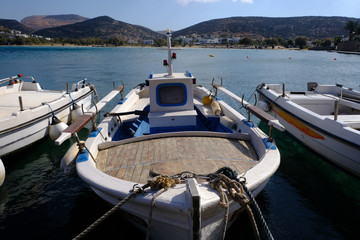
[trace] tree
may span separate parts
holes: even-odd
[[[359,33],[360,29],[360,24],[358,22],[354,21],[348,21],[345,26],[344,29],[349,31],[349,42],[352,42],[355,35],[355,34]]]
[[[249,38],[249,37],[245,37],[243,38],[238,42],[241,44],[248,46],[248,45],[252,45],[253,43],[252,39]]]
[[[288,39],[287,42],[288,47],[289,46],[293,46],[294,44],[294,43],[293,39]]]
[[[274,38],[269,38],[271,39],[265,39],[265,44],[268,45],[275,45],[273,46],[278,45],[278,40]]]
[[[297,47],[298,45],[300,49],[303,49],[306,45],[306,41],[308,40],[304,37],[297,37],[295,40],[295,44]]]
[[[321,44],[323,48],[324,47],[330,47],[332,42],[330,39],[324,39]]]
[[[165,39],[159,38],[161,39],[156,39],[154,42],[154,44],[156,47],[165,46],[167,45],[167,41]]]
[[[334,39],[334,45],[336,46],[342,41],[342,37],[338,36],[337,35]]]

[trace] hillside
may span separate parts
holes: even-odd
[[[88,18],[73,14],[68,14],[66,15],[37,15],[26,17],[21,20],[21,24],[22,24],[36,31],[42,29],[56,27],[71,24],[88,20]]]
[[[144,27],[130,24],[124,22],[118,21],[106,16],[102,16],[74,24],[51,28],[45,29],[35,32],[35,34],[53,38],[57,37],[64,38],[73,38],[77,39],[82,38],[101,38],[103,39],[118,38],[126,40],[131,39],[131,40],[148,39],[156,39],[164,36]]]
[[[360,21],[358,19],[343,17],[294,17],[280,18],[258,17],[232,17],[230,18],[216,19],[203,22],[175,32],[173,36],[189,36],[193,34],[206,36],[207,35],[241,37],[248,36],[257,38],[258,37],[263,37],[267,38],[276,37],[281,37],[285,39],[295,38],[301,36],[317,39],[346,35],[349,33],[344,28],[347,21]]]
[[[9,29],[13,30],[17,30],[22,32],[23,33],[29,34],[33,32],[34,32],[34,30],[22,24],[16,20],[2,19],[0,19],[0,26],[2,26]]]
[[[229,18],[217,19],[202,22],[197,24],[173,33],[174,37],[181,36],[190,36],[194,35],[207,37],[211,35],[218,37],[242,37],[263,38],[281,37],[285,39],[294,39],[299,36],[304,36],[312,39],[331,38],[338,36],[348,36],[348,32],[343,28],[348,21],[360,21],[360,19],[341,17],[293,17],[281,18],[259,17],[233,17]],[[100,38],[104,39],[119,38],[125,40],[139,40],[164,38],[164,35],[144,27],[115,20],[107,16],[103,16],[91,19],[87,19],[77,15],[50,15],[46,16],[33,16],[24,18],[22,21],[35,28],[42,28],[47,26],[62,25],[60,26],[47,28],[36,31],[35,34],[47,37],[70,38],[76,39],[85,38]],[[18,30],[24,33],[34,33],[34,30],[26,26],[15,20],[0,19],[0,25],[10,29]]]

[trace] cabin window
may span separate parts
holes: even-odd
[[[162,84],[158,85],[156,90],[157,100],[157,104],[161,106],[180,106],[185,105],[187,100],[186,87],[184,84],[180,83],[168,83],[166,84]]]

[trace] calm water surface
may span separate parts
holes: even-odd
[[[281,152],[282,160],[280,167],[261,194],[256,198],[275,239],[358,239],[360,215],[360,180],[346,174],[302,146],[289,135],[275,131],[274,136]],[[0,190],[0,239],[70,239],[74,237],[108,210],[110,206],[92,192],[80,179],[66,177],[59,169],[60,160],[71,145],[70,141],[58,148],[49,140],[43,140],[26,151],[3,160],[7,171],[5,184]],[[306,90],[306,83],[312,81],[324,84],[342,83],[346,86],[359,90],[360,56],[323,52],[279,50],[197,49],[184,49],[177,52],[178,59],[175,61],[174,72],[191,71],[197,78],[198,83],[208,88],[213,78],[219,83],[222,77],[224,85],[237,94],[253,101],[252,95],[257,85],[263,82],[270,83],[285,83],[287,89],[295,91]],[[44,89],[65,89],[67,82],[73,83],[85,78],[95,85],[100,98],[104,96],[112,89],[113,83],[119,84],[124,81],[127,93],[133,86],[143,82],[151,72],[166,72],[161,61],[166,58],[166,53],[152,48],[107,48],[27,47],[0,47],[0,79],[20,73],[34,76]],[[144,239],[143,235],[125,221],[121,214],[115,214],[87,237],[88,239],[109,238],[115,234],[121,239],[128,234],[132,234],[134,239]],[[246,220],[240,219],[228,233],[227,239],[250,238],[251,234],[246,228]],[[104,109],[103,113],[112,109],[118,97]],[[79,134],[84,139],[89,133],[89,129],[83,129]],[[224,98],[230,105],[237,106],[231,100]],[[259,125],[267,133],[267,126]]]

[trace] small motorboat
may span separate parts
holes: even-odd
[[[360,92],[350,89],[338,84],[334,85],[320,85],[315,82],[308,83],[307,91],[300,92],[290,91],[285,91],[284,85],[278,84],[262,84],[257,87],[257,91],[260,99],[257,106],[267,111],[277,118],[285,127],[288,132],[311,149],[347,171],[359,177],[360,175]]]
[[[95,90],[94,86],[85,82],[86,79],[72,85],[71,90],[64,91],[44,90],[39,83],[35,81],[33,77],[29,77],[18,75],[0,80],[0,158],[20,150],[47,136],[55,140],[66,127],[79,116],[90,108],[92,101],[92,96]],[[32,81],[24,81],[23,78],[30,78]]]
[[[92,188],[95,193],[115,207],[120,206],[127,219],[153,239],[220,239],[224,237],[226,230],[235,220],[241,212],[249,210],[247,204],[253,203],[253,199],[265,186],[280,165],[280,153],[273,140],[248,119],[217,97],[218,90],[243,104],[247,110],[257,115],[267,123],[283,131],[283,126],[274,118],[230,92],[222,86],[212,83],[214,95],[206,88],[196,84],[196,78],[188,71],[181,73],[173,73],[173,61],[176,57],[175,48],[171,47],[171,32],[167,31],[167,48],[160,49],[168,51],[168,59],[162,62],[168,72],[159,74],[151,73],[147,80],[134,88],[105,117],[85,142],[79,141],[79,151],[74,159],[77,175]],[[75,134],[78,127],[68,126],[73,130],[65,130],[55,143],[59,145]]]

